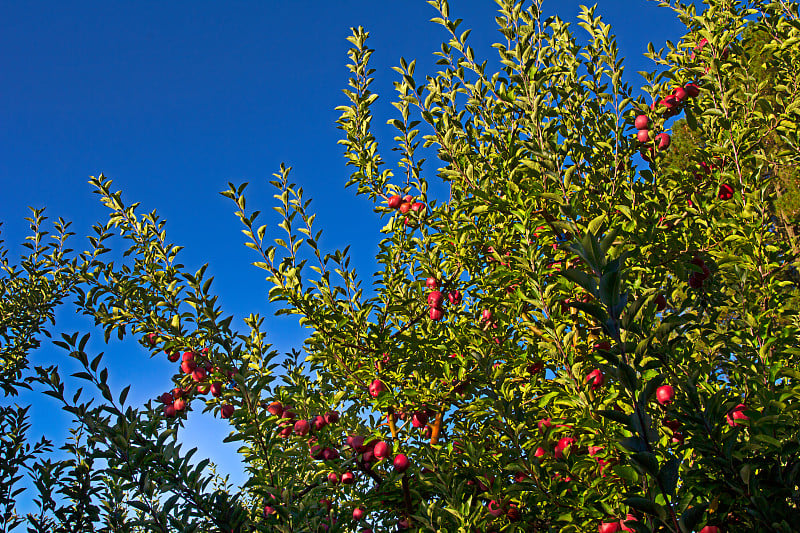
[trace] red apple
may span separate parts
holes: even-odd
[[[226,404],[221,407],[221,418],[225,419],[229,418],[233,414],[235,409],[233,405],[227,404]]]
[[[674,398],[674,390],[672,386],[668,385],[664,385],[659,387],[656,391],[656,398],[659,404],[663,406],[667,406],[673,402]]]
[[[337,473],[333,472],[332,472],[328,474],[327,479],[329,483],[333,485],[337,485],[339,482],[339,477]]]
[[[425,204],[421,202],[414,202],[411,206],[411,210],[415,212],[420,212],[424,210],[425,208]]]
[[[552,422],[551,418],[546,418],[538,421],[538,426],[540,431],[545,431],[550,428],[552,427]]]
[[[338,411],[331,411],[327,413],[326,413],[324,419],[325,417],[325,421],[329,424],[334,424],[338,422],[340,417]]]
[[[399,209],[400,213],[404,214],[408,213],[411,209],[412,205],[410,202],[402,202],[399,207]]]
[[[184,360],[181,364],[181,370],[186,374],[192,374],[195,369],[197,368],[197,364],[192,360]]]
[[[358,507],[353,510],[353,519],[357,521],[359,521],[363,519],[366,514],[366,510],[362,507]]]
[[[369,393],[373,398],[377,398],[380,394],[387,391],[386,387],[382,381],[376,378],[369,386]]]
[[[642,143],[648,143],[650,140],[650,131],[647,129],[640,129],[637,133],[637,140]]]
[[[201,382],[205,380],[206,376],[206,372],[205,368],[201,367],[198,367],[193,370],[191,374],[192,375],[192,379],[196,382]]]
[[[307,420],[299,420],[293,426],[295,434],[300,436],[304,436],[308,434],[310,430],[311,426]]]
[[[656,136],[656,140],[658,144],[658,148],[661,150],[665,150],[669,147],[671,143],[671,139],[669,133],[663,132]]]
[[[353,473],[349,471],[346,472],[341,475],[341,482],[346,485],[350,485],[354,483],[355,482],[355,478]]]
[[[590,388],[593,390],[598,390],[604,385],[605,381],[604,375],[600,369],[595,369],[587,375],[584,381],[589,383]]]
[[[687,91],[682,87],[677,87],[673,89],[673,95],[678,101],[679,102],[683,101],[688,95]]]
[[[666,299],[664,295],[663,294],[659,294],[654,301],[656,306],[656,310],[660,312],[661,311],[662,311],[666,308],[668,304]]]
[[[435,277],[431,276],[426,279],[426,287],[430,289],[436,289],[438,286],[438,281]]]
[[[171,403],[164,406],[164,415],[169,418],[172,418],[176,416],[177,412],[173,404],[172,405]]]
[[[157,338],[158,338],[156,333],[150,332],[152,333],[147,334],[144,340],[145,340],[146,344],[151,347],[151,348],[155,346],[157,342]]]
[[[576,441],[576,439],[569,437],[562,437],[554,448],[554,454],[556,458],[561,459],[563,458],[565,452],[569,450]]]
[[[637,116],[635,120],[634,125],[637,130],[646,130],[649,125],[649,116],[642,114]]]
[[[484,321],[490,321],[492,318],[492,311],[488,309],[484,309],[481,313],[481,320]]]
[[[429,420],[426,412],[422,411],[418,411],[413,414],[412,419],[412,426],[416,428],[420,428],[425,426]]]
[[[326,420],[323,416],[317,415],[312,420],[312,426],[315,431],[318,431],[324,428],[327,424]]]
[[[628,524],[638,522],[638,520],[635,515],[631,514],[627,514],[625,519],[619,521],[620,529],[625,532],[631,533],[635,533],[636,530],[628,526]]]
[[[211,391],[212,396],[217,397],[219,397],[222,393],[222,383],[218,381],[216,381],[211,383],[210,391]]]
[[[438,307],[431,307],[429,310],[429,315],[430,319],[434,321],[438,321],[442,320],[444,316],[444,312],[442,308]]]
[[[721,200],[728,200],[732,198],[734,194],[734,190],[732,186],[726,183],[720,185],[718,193],[718,198]]]
[[[179,398],[174,401],[173,406],[176,412],[182,412],[186,407],[186,403],[184,399],[180,398]]]
[[[599,525],[598,532],[601,533],[615,533],[620,530],[619,522],[604,522]]]
[[[534,453],[534,456],[537,457],[541,457],[545,455],[546,453],[545,449],[541,447],[537,447],[537,448]]]
[[[684,89],[688,95],[688,96],[693,98],[698,96],[700,92],[700,88],[694,83],[689,83],[684,86]]]
[[[382,441],[378,441],[375,445],[373,451],[376,458],[381,459],[385,459],[391,456],[391,451],[389,446],[386,442]]]
[[[719,533],[719,527],[715,526],[707,525],[700,530],[699,533]]]
[[[171,362],[177,362],[180,357],[180,353],[176,351],[171,352],[165,351],[167,355],[168,360]]]
[[[401,473],[405,472],[410,466],[410,463],[406,455],[402,454],[398,454],[394,459],[393,464],[395,470]]]
[[[160,401],[165,404],[171,404],[174,400],[172,394],[168,392],[164,392],[159,398]]]
[[[427,302],[429,306],[436,307],[440,307],[444,299],[443,295],[439,290],[434,290],[427,295]]]
[[[292,433],[293,429],[291,426],[287,426],[285,427],[279,431],[279,436],[282,438],[288,438]]]
[[[339,458],[339,453],[337,449],[329,447],[326,447],[321,453],[322,459],[327,461],[332,460]]]
[[[396,209],[400,206],[402,202],[402,198],[398,195],[394,195],[387,200],[388,207],[392,209]]]
[[[283,405],[278,401],[274,401],[268,405],[267,411],[273,415],[280,418],[283,414]]]
[[[462,302],[462,297],[461,293],[457,290],[448,292],[447,297],[450,303],[454,305],[458,305]]]
[[[749,408],[744,404],[739,404],[735,407],[726,415],[726,419],[729,426],[733,427],[739,423],[739,421],[749,420],[749,417],[743,412]]]

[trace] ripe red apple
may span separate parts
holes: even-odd
[[[749,420],[749,417],[743,412],[749,408],[744,404],[740,403],[730,411],[726,414],[726,419],[729,426],[733,427],[738,424],[740,420]]]
[[[170,351],[164,351],[167,355],[168,360],[171,362],[177,362],[179,359],[181,355],[178,351],[168,352]]]
[[[413,205],[409,202],[405,202],[405,201],[400,204],[399,209],[400,213],[404,214],[408,213],[411,209]]]
[[[151,347],[151,348],[155,346],[157,342],[157,338],[158,338],[156,333],[151,332],[146,335],[144,340],[147,345]]]
[[[659,294],[654,301],[656,308],[657,311],[662,311],[666,308],[668,304],[666,299],[664,295],[663,294]]]
[[[352,435],[347,437],[346,442],[351,448],[354,452],[359,453],[363,453],[366,448],[364,445],[365,437],[358,435]]]
[[[593,390],[598,390],[604,385],[605,381],[604,375],[600,369],[595,369],[587,375],[584,381],[589,383],[590,388]]]
[[[628,524],[638,522],[638,520],[635,515],[631,514],[627,514],[625,519],[619,521],[620,529],[625,532],[631,533],[635,533],[636,530],[628,526]]]
[[[211,391],[212,396],[217,397],[219,397],[222,393],[222,383],[218,381],[216,381],[211,383],[210,391]]]
[[[688,96],[693,98],[698,96],[700,92],[700,88],[694,83],[687,83],[684,87],[684,89],[688,95]]]
[[[184,411],[186,407],[186,403],[184,399],[183,398],[179,398],[174,401],[173,406],[176,412],[180,412]]]
[[[658,148],[661,150],[665,150],[669,147],[671,143],[671,139],[669,133],[663,132],[656,136],[656,140],[658,144]]]
[[[347,471],[341,475],[341,480],[342,484],[349,485],[353,484],[355,482],[355,478],[353,473],[349,471]]]
[[[381,459],[381,460],[390,457],[391,453],[389,446],[385,441],[379,441],[375,444],[373,452],[376,458]]]
[[[547,454],[545,449],[541,447],[537,447],[537,448],[534,453],[534,456],[537,457],[541,457]]]
[[[328,474],[327,479],[329,483],[333,485],[337,485],[339,482],[339,477],[337,473],[333,472],[332,472]]]
[[[175,417],[177,413],[176,409],[172,403],[165,405],[163,410],[166,417],[171,418]]]
[[[545,431],[550,428],[552,427],[552,422],[551,418],[546,418],[538,421],[538,426],[540,431]]]
[[[648,143],[650,140],[650,131],[647,129],[640,129],[637,133],[637,140],[641,143]]]
[[[659,387],[656,391],[656,398],[659,404],[663,406],[667,406],[673,402],[674,398],[674,388],[669,385],[664,385]]]
[[[173,397],[171,393],[168,392],[164,392],[159,398],[160,401],[165,404],[169,404],[173,403]]]
[[[225,419],[229,418],[233,414],[235,409],[233,405],[227,404],[226,404],[221,407],[221,418]]]
[[[421,202],[414,202],[411,207],[411,210],[415,212],[419,212],[425,209],[425,204]]]
[[[396,209],[400,206],[402,202],[402,198],[398,195],[394,195],[387,200],[388,207],[392,209]]]
[[[462,295],[461,295],[460,291],[456,290],[455,291],[448,292],[447,297],[450,303],[454,305],[458,305],[461,303],[462,299]]]
[[[430,319],[434,321],[438,321],[442,320],[444,316],[444,312],[442,308],[438,307],[431,307],[429,310],[429,315]]]
[[[611,344],[607,341],[599,341],[601,342],[596,342],[593,346],[594,351],[605,350],[607,350],[606,351],[611,349]]]
[[[734,190],[732,186],[726,183],[725,184],[721,184],[718,193],[718,198],[721,200],[728,200],[732,198],[734,194]]]
[[[186,374],[190,374],[194,371],[197,366],[195,362],[191,360],[184,360],[181,364],[181,370]]]
[[[719,533],[719,527],[715,526],[707,525],[700,530],[699,533]]]
[[[192,374],[192,379],[196,382],[201,382],[205,380],[206,376],[206,372],[205,368],[201,367],[197,367],[192,371],[191,376]]]
[[[325,498],[323,498],[319,500],[320,505],[325,507],[329,512],[332,508],[332,503],[329,499]]]
[[[436,289],[438,286],[438,281],[435,277],[431,276],[426,279],[426,287],[429,289]]]
[[[442,302],[443,302],[444,298],[443,294],[438,290],[434,290],[427,295],[427,301],[428,305],[433,307],[437,307],[441,306]]]
[[[401,473],[405,472],[410,466],[410,462],[405,454],[398,454],[393,461],[393,465],[395,470]]]
[[[594,456],[600,453],[603,449],[603,447],[599,446],[590,446],[589,445],[588,450],[590,456]]]
[[[318,431],[324,428],[327,424],[326,420],[323,416],[317,415],[312,420],[312,426],[315,431]]]
[[[338,411],[329,411],[331,412],[326,413],[324,418],[325,418],[326,423],[330,424],[334,424],[338,422],[340,417],[340,416]]]
[[[506,516],[511,522],[519,521],[521,518],[521,513],[519,509],[513,504],[511,504],[508,509]]]
[[[303,436],[307,435],[309,432],[311,427],[310,423],[306,420],[298,420],[294,425],[294,431],[296,435]]]
[[[359,521],[363,519],[366,514],[366,510],[362,507],[356,507],[353,511],[353,519],[357,521]]]
[[[620,527],[619,522],[604,522],[599,525],[598,532],[601,533],[615,533],[619,531]]]
[[[286,426],[279,431],[279,436],[282,438],[287,438],[292,434],[293,428],[290,426]]]
[[[635,118],[634,126],[638,130],[646,130],[649,125],[649,118],[647,115],[641,114]]]
[[[565,452],[569,450],[576,441],[576,439],[569,437],[562,437],[554,448],[554,454],[557,459],[562,459]]]
[[[420,428],[425,426],[428,422],[429,419],[427,413],[423,411],[418,411],[413,414],[412,419],[412,426],[416,428]]]
[[[490,321],[492,318],[492,311],[488,309],[484,309],[481,313],[481,320],[484,321]]]
[[[283,414],[284,409],[282,404],[278,401],[274,401],[268,405],[267,411],[273,415],[280,418]]]
[[[337,449],[329,447],[326,447],[321,453],[322,459],[327,461],[337,459],[339,458],[339,453]]]
[[[679,102],[683,101],[688,95],[687,91],[682,87],[677,87],[673,89],[673,95],[678,101]]]
[[[372,381],[369,387],[369,393],[373,398],[377,398],[380,394],[387,391],[386,387],[382,381],[378,379]]]

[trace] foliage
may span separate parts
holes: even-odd
[[[23,384],[42,386],[76,420],[67,460],[38,459],[50,444],[27,449],[6,444],[25,432],[24,409],[4,422],[1,453],[15,470],[1,480],[0,503],[10,509],[21,463],[35,478],[41,513],[26,517],[32,531],[352,531],[356,530],[493,531],[672,531],[792,531],[800,499],[797,243],[776,205],[782,168],[798,168],[798,5],[786,2],[710,0],[702,14],[676,0],[669,5],[688,29],[679,43],[647,52],[661,70],[644,74],[652,106],[625,81],[616,41],[593,8],[582,8],[579,24],[589,37],[580,42],[561,19],[541,17],[539,4],[502,0],[497,20],[505,42],[495,44],[502,67],[494,73],[476,55],[445,0],[431,2],[448,37],[438,53],[440,72],[419,78],[413,61],[400,60],[396,90],[398,171],[389,168],[372,133],[370,50],[362,27],[349,37],[351,79],[338,122],[354,188],[386,219],[376,259],[379,269],[366,290],[345,251],[324,252],[308,201],[283,165],[273,179],[282,235],[273,237],[246,205],[244,184],[226,189],[270,287],[269,299],[310,329],[305,344],[278,368],[278,355],[264,340],[264,318],[251,314],[242,334],[218,308],[204,269],[191,273],[177,261],[180,247],[166,241],[163,220],[126,205],[104,175],[91,181],[111,214],[107,223],[95,226],[90,250],[74,257],[58,243],[42,250],[41,213],[35,213],[31,252],[18,269],[3,264],[3,378],[7,392]],[[106,341],[135,334],[153,355],[163,352],[181,367],[161,405],[126,405],[127,391],[111,392],[100,354],[86,354],[88,335],[62,333],[56,342],[85,368],[73,378],[88,382],[100,397],[67,397],[56,366],[24,372],[53,309],[67,295],[102,328]],[[249,475],[245,486],[233,489],[178,444],[181,422],[195,408],[229,419]],[[686,115],[673,154],[658,147],[672,115]],[[648,143],[640,143],[631,132],[640,113],[650,118]],[[127,242],[122,261],[106,260],[113,234]],[[696,82],[700,94],[670,103],[669,92]],[[428,196],[433,175],[450,187],[446,200]],[[767,74],[753,66],[755,48],[774,59]],[[715,165],[709,176],[694,177],[695,165]],[[6,513],[5,529],[12,530],[20,519]]]

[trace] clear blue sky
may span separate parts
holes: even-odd
[[[256,258],[245,247],[231,202],[217,194],[229,182],[251,181],[249,206],[271,212],[272,192],[266,181],[282,161],[294,168],[293,181],[303,186],[325,234],[322,245],[329,250],[350,245],[354,263],[367,278],[372,274],[380,224],[366,200],[343,188],[348,171],[344,164],[334,108],[345,103],[347,37],[351,26],[363,25],[370,33],[376,81],[372,88],[382,96],[374,108],[376,132],[387,160],[393,131],[382,125],[396,114],[390,104],[396,74],[391,69],[402,57],[416,59],[419,77],[434,71],[433,53],[445,37],[442,28],[427,21],[436,13],[424,0],[174,1],[5,1],[0,8],[0,213],[3,239],[14,255],[26,233],[27,206],[46,207],[48,215],[73,221],[74,248],[83,249],[92,224],[107,216],[87,184],[88,175],[107,174],[129,203],[139,201],[146,212],[155,209],[167,220],[169,240],[185,246],[182,262],[193,269],[208,261],[224,311],[240,319],[253,311],[271,316],[262,273],[248,264]],[[667,39],[678,41],[682,28],[670,11],[646,0],[599,0],[598,11],[613,28],[626,61],[628,80],[639,86],[642,81],[635,71],[653,68],[642,56],[649,40],[659,49]],[[162,358],[150,360],[138,344],[103,345],[100,334],[90,348],[104,351],[116,389],[132,382],[130,401],[141,403],[170,388],[171,366]],[[220,445],[228,424],[194,413],[186,427],[185,440],[240,479],[234,447]],[[494,53],[489,44],[500,38],[494,23],[495,5],[492,0],[451,0],[451,16],[465,19],[462,28],[474,28],[470,38],[479,57]],[[34,401],[32,438],[46,432],[59,445],[66,435],[66,418],[53,413],[53,401],[25,395],[19,401]],[[269,338],[282,352],[301,347],[303,334],[292,319],[272,319]],[[574,21],[580,2],[571,0],[547,1],[544,10]],[[59,316],[70,331],[91,326],[67,308]],[[50,347],[34,354],[34,365],[64,360],[58,350]],[[64,375],[75,369],[64,361]]]

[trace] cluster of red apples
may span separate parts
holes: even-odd
[[[445,297],[443,293],[438,288],[438,280],[434,277],[428,277],[426,280],[426,286],[430,291],[427,296],[427,302],[429,309],[429,316],[431,320],[438,321],[442,320],[444,316],[444,312],[443,305]],[[447,299],[451,304],[456,305],[460,304],[461,300],[461,293],[457,290],[447,293]]]
[[[407,195],[402,197],[399,195],[395,195],[388,198],[387,203],[389,208],[398,210],[402,214],[406,214],[410,211],[419,214],[423,212],[425,208],[425,203],[417,201],[415,202],[413,196]],[[411,224],[410,219],[406,216],[403,223],[407,226]]]
[[[297,437],[308,437],[309,454],[314,460],[326,462],[331,466],[331,470],[324,479],[331,486],[356,484],[357,479],[356,474],[350,467],[343,469],[337,468],[336,461],[356,466],[358,471],[365,473],[372,477],[379,475],[372,467],[383,460],[390,461],[395,472],[404,473],[411,465],[408,457],[404,454],[393,455],[391,446],[386,441],[375,439],[371,440],[359,435],[351,435],[347,437],[343,446],[339,449],[318,444],[318,435],[325,427],[338,423],[340,415],[337,411],[330,411],[323,415],[318,415],[308,420],[297,420],[296,414],[290,406],[285,406],[279,401],[274,401],[267,406],[269,413],[279,419],[279,437],[289,438],[293,435]],[[386,391],[384,384],[376,379],[369,388],[370,393],[374,398]],[[366,519],[368,511],[362,506],[356,506],[352,513],[353,520],[360,521]],[[319,502],[331,512],[332,505],[329,499],[323,499]],[[273,514],[277,510],[268,504],[264,509],[265,515]],[[343,454],[350,455],[346,460],[341,459]]]
[[[654,110],[658,107],[663,107],[667,108],[661,113],[664,119],[670,118],[678,114],[681,108],[688,98],[693,98],[699,95],[700,89],[695,83],[688,83],[681,87],[676,87],[670,95],[653,103],[650,109]],[[644,114],[639,114],[634,121],[634,126],[638,130],[636,136],[638,141],[644,144],[651,142],[650,129],[650,118]],[[664,131],[656,135],[654,139],[659,150],[666,150],[671,145],[671,138],[669,134]],[[649,153],[642,153],[643,158],[647,161],[651,161],[655,149],[650,145]]]
[[[164,404],[163,411],[166,418],[173,418],[184,412],[194,393],[204,395],[209,393],[216,398],[221,396],[223,392],[225,376],[229,381],[232,377],[232,372],[228,372],[224,377],[222,370],[212,364],[208,357],[208,347],[198,351],[190,349],[182,353],[178,350],[164,350],[170,363],[181,361],[180,367],[183,374],[191,377],[191,381],[183,387],[175,387],[172,391],[161,394],[158,399]],[[220,416],[225,419],[230,418],[234,412],[234,406],[226,403],[221,406]],[[152,349],[156,346],[158,339],[158,334],[151,332],[145,336],[144,342]]]

